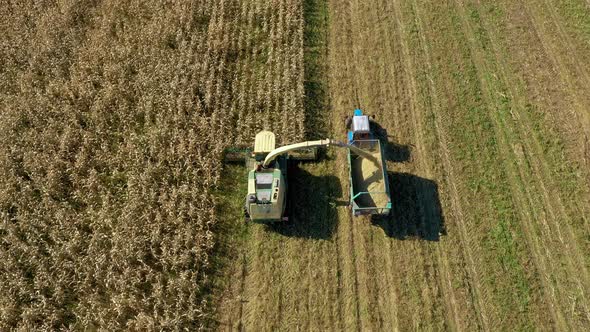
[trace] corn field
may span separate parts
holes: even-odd
[[[215,196],[222,169],[221,161],[224,148],[234,144],[252,144],[254,134],[261,129],[273,130],[281,142],[292,142],[305,137],[303,102],[303,21],[301,1],[261,0],[206,0],[179,2],[141,1],[5,1],[0,1],[0,34],[0,213],[0,330],[64,329],[145,330],[204,328],[210,326],[216,263],[212,255],[221,239],[216,229],[219,220]]]

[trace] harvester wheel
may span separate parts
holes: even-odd
[[[244,208],[244,219],[245,223],[249,223],[251,220],[250,216],[246,208]]]

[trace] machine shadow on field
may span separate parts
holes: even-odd
[[[416,176],[408,173],[388,172],[389,184],[391,194],[392,208],[390,215],[382,217],[374,216],[372,222],[383,229],[388,236],[400,239],[416,238],[431,241],[438,241],[441,235],[445,235],[444,219],[438,191],[438,186],[434,181]],[[372,130],[377,138],[383,143],[385,160],[397,163],[411,161],[411,146],[397,144],[389,141],[390,137],[387,130],[372,120]]]
[[[407,239],[420,239],[430,241],[439,241],[441,235],[446,235],[442,210],[440,202],[437,184],[433,181],[410,174],[406,173],[388,172],[389,182],[391,192],[392,208],[390,215],[383,217],[376,217],[372,218],[372,222],[383,229],[388,236],[402,240]]]
[[[388,139],[392,138],[392,136],[388,135],[387,130],[379,125],[376,121],[371,121],[371,129],[377,139],[378,139],[382,142],[384,150],[383,151],[385,160],[388,161],[399,163],[410,161],[411,157],[411,146],[407,145],[399,144],[392,142]]]
[[[288,211],[289,221],[268,226],[268,229],[284,236],[317,239],[330,239],[336,230],[338,220],[336,207],[340,205],[347,204],[347,202],[339,202],[335,199],[342,196],[342,189],[339,178],[333,175],[314,175],[296,165],[289,168]]]

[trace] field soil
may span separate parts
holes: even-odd
[[[329,151],[319,163],[302,164],[293,172],[291,189],[295,207],[290,224],[270,226],[234,224],[240,231],[231,284],[219,309],[219,328],[253,330],[496,330],[500,329],[582,330],[590,323],[589,219],[587,118],[588,100],[583,88],[590,69],[571,57],[588,58],[588,21],[575,14],[588,12],[587,2],[573,1],[570,6],[534,0],[517,3],[500,0],[492,4],[478,1],[332,1],[309,0],[305,2],[306,110],[320,132],[342,140],[345,136],[344,119],[358,107],[375,117],[377,134],[384,144],[394,210],[388,218],[352,217],[347,206],[350,191],[346,151]]]

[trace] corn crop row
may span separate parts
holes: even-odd
[[[304,138],[302,29],[303,23],[301,1],[257,0],[206,0],[166,3],[155,1],[67,1],[12,2],[0,4],[0,12],[5,18],[0,25],[3,38],[0,42],[0,227],[0,330],[21,329],[87,329],[124,330],[194,329],[208,327],[211,322],[213,281],[216,275],[215,246],[223,237],[215,231],[218,220],[215,195],[221,173],[223,149],[232,144],[251,144],[258,129],[274,130],[281,142],[291,142]]]

